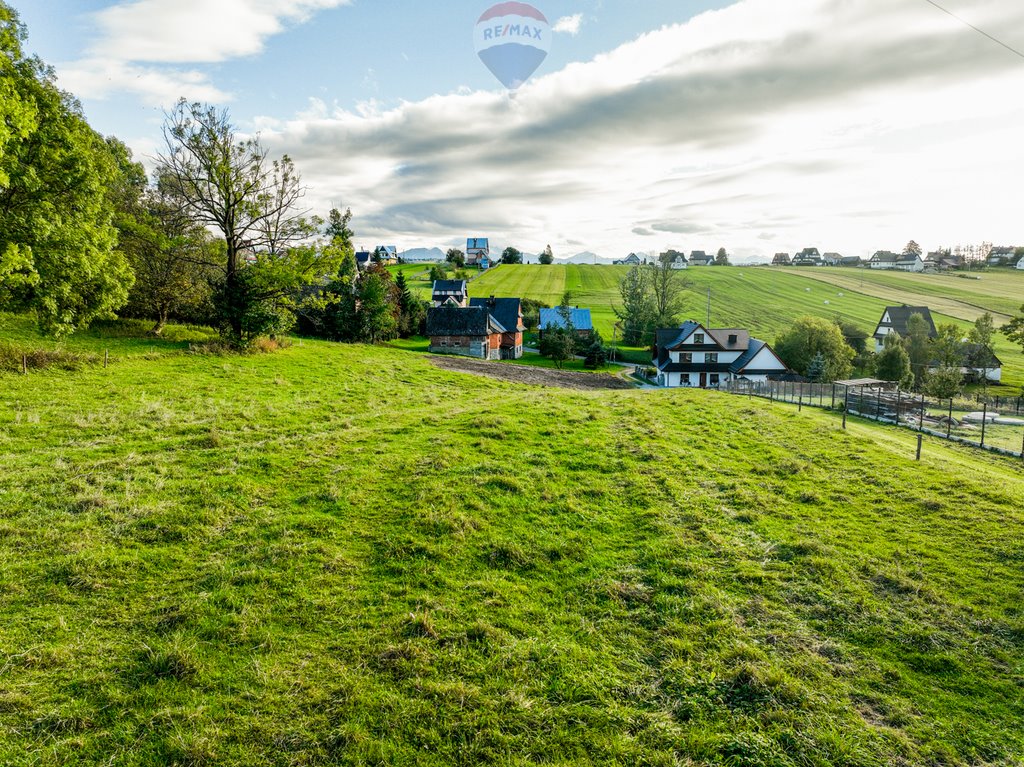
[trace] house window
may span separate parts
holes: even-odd
[[[718,363],[719,359],[718,353],[709,353],[705,355],[705,362],[713,364]]]
[[[690,374],[683,374],[680,378],[681,385],[686,386],[690,385]]]
[[[681,353],[679,359],[680,364],[692,364],[693,358],[692,353]]]
[[[696,345],[703,345],[705,342],[705,338],[704,334],[698,333],[693,335],[693,343]]]
[[[718,386],[719,384],[720,378],[719,374],[710,374],[710,386]]]

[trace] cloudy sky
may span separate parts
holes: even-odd
[[[727,249],[741,260],[812,246],[856,256],[901,247],[912,237],[928,249],[972,243],[1023,244],[1024,59],[923,0],[540,0],[533,3],[555,27],[548,58],[528,83],[510,95],[482,64],[474,51],[474,25],[490,2],[383,0],[13,0],[31,32],[28,47],[56,67],[61,85],[79,96],[95,128],[126,140],[142,158],[158,152],[164,111],[180,96],[227,106],[241,131],[258,132],[273,152],[291,154],[310,187],[307,202],[321,214],[332,206],[351,206],[359,244],[395,243],[401,248],[455,245],[474,235],[536,253],[549,242],[560,257],[586,250],[610,257],[666,249]],[[942,6],[1011,47],[1024,52],[1024,4],[1016,0],[938,0]]]

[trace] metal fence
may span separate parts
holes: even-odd
[[[830,409],[881,422],[908,428],[942,438],[1013,456],[1024,457],[1024,398],[1016,397],[936,399],[900,390],[869,386],[851,387],[836,384],[730,381],[721,388],[729,393],[812,407]]]

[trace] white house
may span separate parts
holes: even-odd
[[[923,272],[925,268],[924,262],[920,255],[914,254],[904,254],[899,257],[894,266],[895,270],[911,272]]]
[[[661,329],[657,330],[654,365],[658,368],[658,385],[669,387],[714,388],[733,380],[746,380],[754,382],[766,382],[770,376],[782,375],[788,372],[787,367],[766,342],[751,338],[748,331],[740,329],[708,329],[696,321],[688,321],[678,328]]]
[[[937,337],[937,331],[932,316],[928,307],[915,307],[904,305],[886,307],[874,333],[876,344],[876,352],[881,352],[884,347],[884,338],[892,332],[896,332],[902,337],[906,337],[908,333],[907,328],[908,321],[913,314],[920,314],[929,325],[929,337],[933,338]]]
[[[675,270],[683,270],[688,268],[688,262],[685,256],[679,253],[670,263],[670,267]]]
[[[1022,256],[1018,261],[1015,267],[1019,270],[1024,270],[1024,256]]]

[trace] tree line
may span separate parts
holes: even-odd
[[[103,137],[89,126],[75,98],[57,87],[53,70],[22,50],[27,31],[11,7],[0,1],[0,136],[0,309],[34,312],[42,331],[60,337],[115,315],[152,318],[157,335],[170,319],[213,325],[231,347],[244,348],[261,336],[280,334],[298,323],[303,330],[342,340],[378,341],[417,330],[425,310],[403,284],[377,265],[360,274],[354,260],[350,211],[331,210],[325,221],[302,206],[305,190],[291,157],[271,158],[258,137],[241,137],[226,112],[207,105],[179,101],[167,116],[163,131],[164,144],[151,179],[121,140]]]

